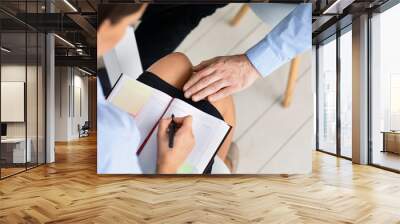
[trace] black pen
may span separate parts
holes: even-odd
[[[171,118],[172,120],[168,127],[167,131],[168,133],[169,141],[168,145],[169,143],[169,148],[173,148],[174,142],[174,136],[176,132],[177,128],[177,124],[174,120],[174,114],[172,114]]]

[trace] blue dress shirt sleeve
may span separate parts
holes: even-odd
[[[263,77],[267,76],[275,70],[292,59],[297,55],[311,48],[312,44],[312,7],[310,3],[303,3],[305,4],[300,4],[277,25],[273,29],[265,38],[246,52],[248,58],[252,64]]]
[[[98,130],[97,135],[97,174],[138,174],[142,173],[136,152],[140,141],[140,133],[137,127],[135,120],[132,116],[109,103],[105,100],[99,81],[97,84],[98,93],[97,112],[98,116],[97,121]]]

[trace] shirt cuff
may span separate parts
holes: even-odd
[[[275,52],[272,48],[268,46],[268,41],[266,41],[258,44],[251,48],[246,52],[246,56],[247,56],[249,60],[259,73],[260,74],[264,77],[268,76],[282,64],[282,59],[280,54]]]

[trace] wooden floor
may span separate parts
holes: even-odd
[[[2,178],[5,177],[21,172],[22,172],[27,169],[24,166],[23,168],[21,167],[16,168],[12,167],[10,168],[1,168],[1,176]]]
[[[58,144],[56,151],[56,163],[42,166],[0,181],[0,223],[37,223],[41,222],[68,223],[220,223],[394,223],[400,223],[400,175],[372,167],[353,165],[348,161],[317,152],[314,155],[314,171],[311,175],[275,176],[173,177],[102,176],[96,175],[96,138],[91,137],[68,144]]]
[[[395,153],[387,152],[383,152],[375,148],[373,156],[373,160],[374,164],[380,165],[382,166],[391,168],[396,170],[400,170],[400,155]]]

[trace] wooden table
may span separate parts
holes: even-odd
[[[383,135],[383,152],[390,152],[398,154],[400,154],[400,131],[385,131],[380,133],[384,134]]]

